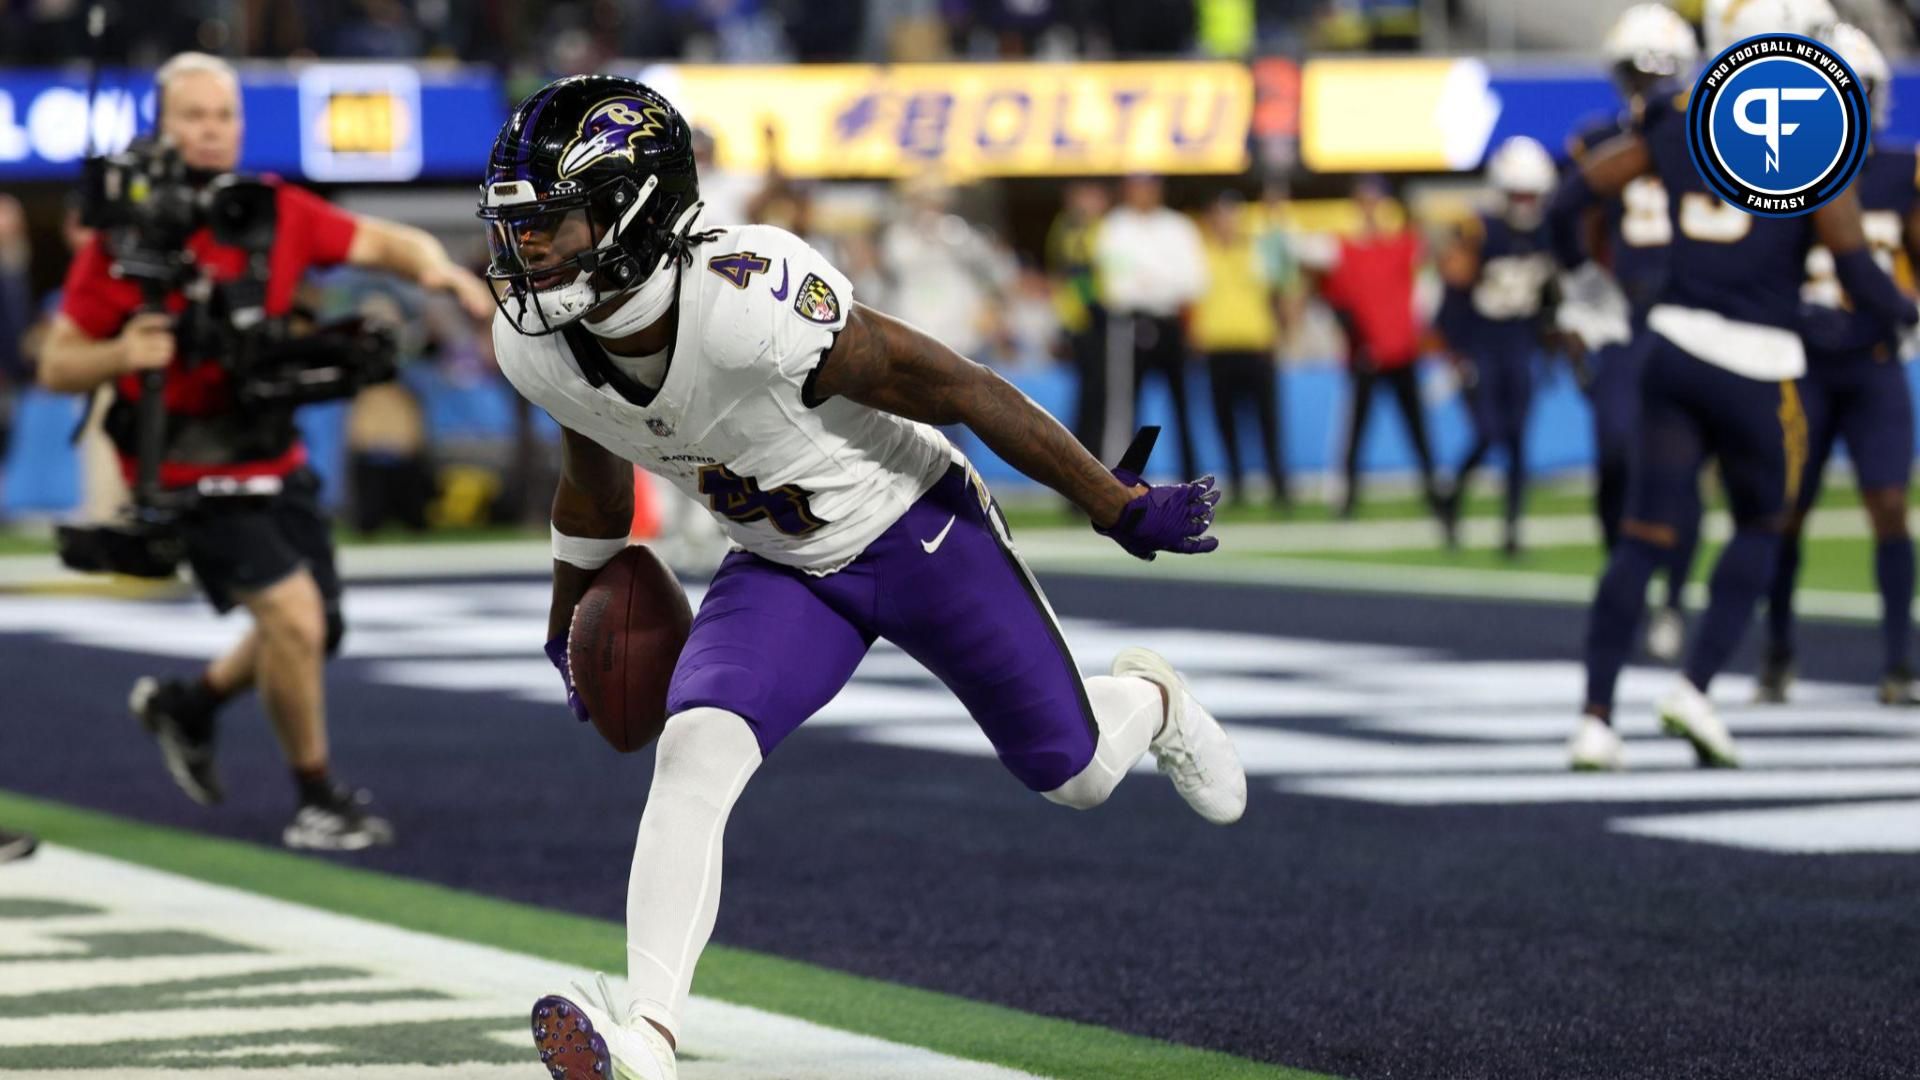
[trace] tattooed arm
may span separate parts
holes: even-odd
[[[584,436],[563,427],[562,473],[552,502],[551,525],[564,535],[585,538],[624,538],[629,535],[633,513],[633,466]],[[574,609],[597,573],[556,559],[553,564],[553,594],[548,633],[549,639],[559,639],[567,633]]]
[[[809,385],[810,403],[837,395],[909,419],[939,425],[963,423],[994,452],[1025,475],[1054,489],[1085,511],[1097,526],[1113,526],[1125,506],[1145,487],[1130,488],[1119,481],[1056,420],[1003,378],[906,323],[857,303]]]

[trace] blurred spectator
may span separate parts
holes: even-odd
[[[1194,0],[1131,0],[1103,6],[1106,30],[1113,54],[1120,57],[1184,55],[1192,51],[1196,26],[1196,14]]]
[[[880,266],[887,283],[888,311],[923,330],[965,356],[978,357],[986,346],[999,344],[1003,330],[999,312],[1017,271],[1012,259],[985,234],[949,210],[951,190],[935,176],[924,175],[904,184],[902,213],[883,230],[879,246]]]
[[[845,61],[857,59],[865,33],[869,4],[863,0],[824,4],[805,0],[772,0],[772,5],[778,13],[789,45],[796,59],[803,62]]]
[[[1056,355],[1062,337],[1051,282],[1038,268],[1022,267],[1008,296],[1003,323],[1007,348],[1002,364],[1011,367],[1035,367],[1044,365]]]
[[[21,204],[11,195],[0,195],[0,462],[5,461],[11,441],[14,397],[31,382],[25,351],[26,338],[33,321],[33,306],[29,277],[30,251],[26,217]]]
[[[110,390],[103,388],[98,394],[78,440],[82,471],[82,517],[94,520],[106,519],[119,510],[126,498],[126,487],[117,456],[102,429],[102,422]],[[31,319],[20,345],[24,371],[30,373],[37,369],[40,349],[62,305],[64,291],[56,289],[47,294],[31,313]],[[94,232],[81,223],[77,195],[70,195],[68,207],[62,219],[62,235],[68,260],[91,242]]]
[[[1352,517],[1360,503],[1359,460],[1376,383],[1385,380],[1397,402],[1418,461],[1424,494],[1437,515],[1442,508],[1426,433],[1416,367],[1421,351],[1421,333],[1414,307],[1415,283],[1423,258],[1421,238],[1401,214],[1397,222],[1389,221],[1390,197],[1383,180],[1369,176],[1358,181],[1353,196],[1361,219],[1358,234],[1340,238],[1334,261],[1321,280],[1321,293],[1346,332],[1352,396],[1345,470],[1346,490],[1341,510],[1342,517]]]
[[[1257,21],[1255,0],[1196,0],[1199,44],[1203,52],[1213,57],[1225,59],[1247,58],[1253,52]]]
[[[402,379],[363,388],[353,399],[348,410],[346,427],[352,527],[364,535],[394,524],[416,532],[427,528],[427,510],[434,494],[434,480],[428,452],[428,434],[421,404]],[[358,303],[358,314],[369,324],[388,328],[408,344],[409,319],[401,301],[385,290],[367,292]]]
[[[1302,262],[1290,224],[1290,192],[1285,182],[1274,180],[1264,184],[1256,229],[1257,254],[1268,282],[1275,292],[1282,352],[1302,321],[1305,299],[1302,287]]]
[[[1182,477],[1198,477],[1191,429],[1186,372],[1188,351],[1182,315],[1208,285],[1198,229],[1188,217],[1165,207],[1160,179],[1136,174],[1124,181],[1122,204],[1108,213],[1101,225],[1096,245],[1096,262],[1104,306],[1108,310],[1107,413],[1101,459],[1112,463],[1131,434],[1132,412],[1137,412],[1139,392],[1149,371],[1164,376],[1173,400]],[[1117,410],[1114,401],[1131,393],[1132,410]]]
[[[1243,412],[1251,412],[1257,424],[1273,502],[1283,506],[1290,500],[1280,441],[1275,353],[1281,336],[1278,292],[1247,219],[1247,207],[1239,194],[1230,191],[1220,196],[1208,211],[1202,236],[1208,287],[1194,307],[1192,325],[1195,348],[1206,356],[1214,410],[1227,457],[1227,493],[1232,502],[1245,504],[1247,495],[1238,421]]]
[[[1095,248],[1100,222],[1110,206],[1107,187],[1094,181],[1076,181],[1067,187],[1064,207],[1051,224],[1046,241],[1046,269],[1053,284],[1057,317],[1065,338],[1067,355],[1077,375],[1077,399],[1073,425],[1077,439],[1095,456],[1104,453],[1109,394],[1107,385],[1108,367],[1105,342],[1106,314],[1100,303],[1095,262]]]
[[[338,22],[332,24],[330,47],[326,50],[328,55],[344,57],[380,59],[406,59],[421,56],[424,40],[409,5],[396,0],[354,0],[338,13]]]
[[[693,143],[701,198],[707,204],[702,219],[708,226],[756,223],[750,221],[748,210],[750,201],[763,185],[762,178],[749,173],[721,168],[717,160],[715,138],[707,128],[696,127],[693,131]]]

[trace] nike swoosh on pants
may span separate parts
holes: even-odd
[[[933,539],[921,541],[923,549],[928,554],[934,553],[942,544],[954,524],[955,517],[950,517],[949,521]]]

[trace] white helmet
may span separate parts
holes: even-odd
[[[1488,160],[1487,175],[1492,186],[1504,196],[1503,216],[1515,227],[1529,229],[1537,226],[1544,216],[1546,200],[1557,184],[1558,172],[1552,157],[1539,141],[1523,136],[1515,136],[1504,140]]]
[[[1853,24],[1837,23],[1817,37],[1829,45],[1847,64],[1861,81],[1867,93],[1875,125],[1884,125],[1891,106],[1892,73],[1886,57],[1866,32]]]
[[[1618,68],[1628,68],[1648,76],[1673,77],[1685,74],[1698,59],[1698,44],[1692,27],[1673,9],[1661,3],[1641,3],[1628,8],[1615,23],[1604,42],[1605,56]]]
[[[1811,36],[1839,21],[1839,17],[1829,0],[1707,0],[1702,21],[1707,50],[1714,54],[1739,41],[1759,34],[1785,32]]]
[[[1487,175],[1493,187],[1504,194],[1543,197],[1551,193],[1558,181],[1558,172],[1551,156],[1540,142],[1527,136],[1514,136],[1503,141],[1488,160]]]

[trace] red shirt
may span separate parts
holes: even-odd
[[[265,308],[268,317],[289,313],[296,290],[307,269],[345,263],[356,229],[355,218],[300,188],[268,176],[265,180],[276,189],[277,223],[269,260]],[[86,335],[97,340],[114,337],[143,304],[139,284],[110,276],[111,259],[98,235],[79,251],[66,277],[61,311]],[[165,373],[167,412],[188,417],[214,415],[234,408],[225,368],[215,363],[186,364],[190,358],[178,357]],[[221,466],[163,462],[160,480],[164,486],[188,486],[207,476],[245,477],[286,474],[306,463],[306,449],[297,439],[287,451],[272,459]],[[192,235],[186,245],[215,283],[240,278],[246,269],[244,251],[216,244],[207,228]],[[141,394],[138,374],[120,377],[116,390],[126,400],[136,400]],[[186,298],[177,292],[168,298],[167,310],[176,313],[186,310]],[[131,478],[135,463],[123,454],[122,469]]]
[[[1414,310],[1415,279],[1422,259],[1422,245],[1417,232],[1407,228],[1399,232],[1341,238],[1338,262],[1322,280],[1321,290],[1329,305],[1349,316],[1361,347],[1365,348],[1378,369],[1396,369],[1410,365],[1421,355],[1421,329]]]

